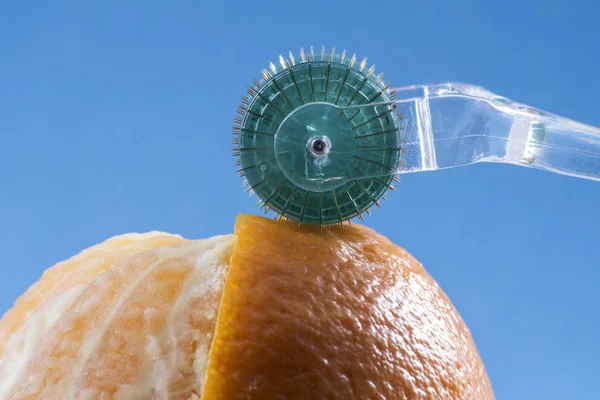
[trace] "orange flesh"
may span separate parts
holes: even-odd
[[[77,268],[58,276],[56,283],[41,278],[41,285],[60,298],[56,288],[73,280],[83,282],[68,306],[58,311],[57,322],[46,327],[30,322],[18,329],[6,348],[4,359],[0,358],[0,398],[21,399],[147,399],[200,400],[210,344],[214,330],[229,258],[234,241],[232,237],[216,237],[200,241],[191,241],[164,235],[158,239],[142,234],[139,239],[110,250],[113,240],[109,240],[55,268],[81,261]],[[30,304],[28,291],[14,310],[14,315],[21,316],[30,311],[23,306]],[[57,312],[37,309],[28,319],[41,321]],[[29,332],[38,331],[39,340],[31,342]],[[42,301],[43,306],[51,305],[52,293]],[[121,242],[128,238],[115,238]],[[133,246],[135,255],[129,254]],[[36,350],[26,351],[34,345]]]
[[[320,231],[310,227],[298,228],[292,224],[280,224],[259,217],[240,215],[235,230],[237,241],[226,280],[210,356],[208,373],[203,399],[385,399],[414,399],[437,398],[468,399],[494,399],[489,381],[469,332],[449,300],[417,261],[405,251],[369,229],[358,227]]]
[[[63,293],[72,289],[78,285],[85,283],[102,272],[110,268],[117,262],[141,251],[167,246],[190,241],[174,235],[156,234],[144,240],[140,240],[138,235],[116,236],[99,245],[94,246],[83,251],[79,254],[48,269],[44,273],[42,278],[32,285],[30,289],[16,301],[14,307],[6,312],[0,321],[0,359],[4,352],[4,347],[8,339],[43,302],[55,295]]]

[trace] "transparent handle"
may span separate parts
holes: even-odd
[[[401,134],[404,150],[398,172],[404,173],[435,170],[472,164],[478,162],[493,162],[513,164],[545,170],[576,177],[600,181],[600,130],[532,107],[516,103],[476,86],[458,83],[443,83],[432,85],[413,86],[395,89],[397,112],[404,116]]]
[[[353,181],[369,178],[373,181],[388,182],[394,174],[436,170],[484,162],[507,163],[545,170],[576,177],[600,181],[600,130],[532,107],[513,102],[479,87],[460,83],[444,83],[393,89],[394,99],[381,102],[365,100],[364,104],[346,106],[321,102],[308,103],[299,107],[282,121],[274,138],[274,158],[283,174],[297,186],[309,191],[322,192],[333,190]],[[257,142],[249,145],[260,149],[261,144]]]

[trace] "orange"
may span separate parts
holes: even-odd
[[[494,399],[491,386],[470,332],[443,291],[411,255],[372,230],[359,226],[323,230],[276,222],[259,217],[239,215],[233,235],[218,236],[202,240],[190,240],[164,233],[125,235],[112,238],[48,269],[0,321],[0,399],[390,399]]]

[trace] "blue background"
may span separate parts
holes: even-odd
[[[164,230],[196,239],[231,232],[238,212],[256,213],[255,199],[247,197],[235,175],[230,148],[230,129],[238,101],[253,78],[277,55],[323,44],[367,56],[394,86],[453,80],[477,84],[515,100],[598,126],[600,25],[595,1],[395,1],[340,1],[271,1],[179,2],[106,1],[4,2],[0,9],[0,314],[49,266],[115,234],[135,231]],[[600,254],[600,184],[529,169],[497,164],[481,164],[468,167],[406,176],[383,208],[365,222],[414,254],[449,295],[470,328],[485,363],[498,399],[587,399],[600,398],[598,357]]]

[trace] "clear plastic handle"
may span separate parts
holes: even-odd
[[[374,101],[348,106],[319,102],[307,103],[297,108],[284,119],[274,136],[274,157],[281,172],[298,187],[313,192],[327,192],[362,179],[388,182],[394,174],[437,170],[483,162],[505,163],[540,169],[570,176],[600,181],[600,130],[535,108],[514,102],[476,86],[457,83],[405,87],[392,90],[395,98],[381,102]]]
[[[514,102],[476,86],[458,83],[444,83],[432,85],[411,86],[395,89],[397,112],[404,117],[401,133],[404,151],[399,166],[399,172],[404,173],[435,170],[472,164],[478,162],[493,162],[513,164],[540,169],[571,176],[600,181],[600,129],[583,124],[531,107]]]

